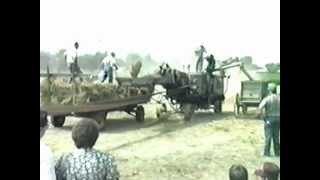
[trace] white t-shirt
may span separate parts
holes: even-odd
[[[47,146],[40,141],[40,180],[56,180],[55,170],[54,166],[55,166],[53,155],[51,151],[48,146]]]
[[[74,63],[75,59],[77,56],[77,51],[75,50],[67,50],[65,53],[65,54],[67,57],[67,59],[66,60],[68,65],[72,63]]]
[[[110,64],[111,66],[116,64],[116,62],[115,58],[114,58],[111,56],[107,56],[103,59],[102,63],[105,65],[106,64]]]

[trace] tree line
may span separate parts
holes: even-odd
[[[44,51],[40,51],[40,71],[45,71],[48,66],[51,72],[57,72],[59,73],[64,72],[68,72],[68,68],[65,59],[65,50],[63,49],[54,54]],[[137,53],[128,53],[124,59],[120,58],[116,58],[117,64],[124,69],[128,70],[132,64],[134,64],[139,61],[143,62],[142,63],[142,74],[150,73],[160,64],[149,55],[143,56]],[[86,54],[79,56],[78,63],[79,61],[79,65],[84,72],[96,72],[100,70],[100,65],[103,59],[107,54],[107,52],[97,52],[94,54]]]

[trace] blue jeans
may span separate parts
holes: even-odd
[[[113,83],[113,71],[112,67],[110,67],[104,70],[104,75],[102,81],[103,83],[108,77],[108,82],[111,83]]]
[[[271,142],[273,141],[274,148],[274,152],[276,156],[279,156],[280,154],[280,136],[279,138],[280,132],[280,117],[265,117],[264,119],[265,123],[264,127],[265,133],[265,142],[264,155],[266,156],[270,156],[270,150]]]

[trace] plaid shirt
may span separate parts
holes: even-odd
[[[119,179],[119,172],[117,171],[117,167],[114,159],[111,155],[100,152],[93,149],[79,149],[71,153],[61,156],[56,165],[56,172],[57,180],[115,180]]]

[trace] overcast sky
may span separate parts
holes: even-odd
[[[182,63],[190,62],[194,56],[194,50],[202,43],[209,52],[213,53],[217,59],[223,60],[231,56],[239,56],[252,55],[257,64],[264,64],[268,62],[280,62],[280,0],[85,0],[40,0],[40,50],[54,52],[59,49],[72,47],[74,40],[80,41],[80,52],[85,53],[108,50],[115,51],[120,57],[130,52],[137,52],[144,55],[148,54],[160,61],[176,60]]]

